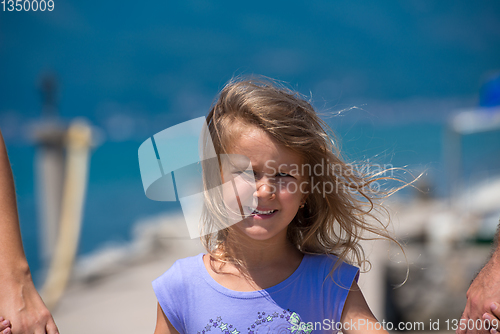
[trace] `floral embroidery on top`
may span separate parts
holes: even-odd
[[[256,320],[247,328],[247,334],[275,333],[280,334],[286,334],[290,333],[295,334],[311,334],[313,330],[309,327],[307,323],[301,321],[299,314],[292,312],[289,310],[282,310],[282,312],[278,312],[276,311],[270,314],[265,312],[257,312]],[[206,334],[210,331],[213,331],[209,334],[217,333],[228,334],[240,334],[241,332],[228,322],[224,322],[221,316],[217,316],[216,320],[210,319],[208,323],[202,331],[198,331],[197,334]]]

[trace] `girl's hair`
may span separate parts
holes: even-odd
[[[319,190],[323,190],[323,184],[328,191],[313,191],[310,181],[305,207],[299,211],[288,227],[287,236],[290,242],[303,253],[324,254],[335,254],[342,260],[361,266],[367,263],[359,240],[388,239],[398,243],[390,234],[386,226],[380,219],[378,213],[385,210],[378,200],[387,197],[391,193],[381,191],[373,184],[392,178],[384,176],[385,170],[378,169],[374,174],[367,168],[358,168],[346,162],[334,141],[335,137],[331,129],[318,115],[309,102],[298,93],[271,79],[260,77],[248,79],[233,78],[222,90],[207,116],[208,136],[214,146],[216,155],[222,155],[229,152],[231,142],[245,127],[254,126],[264,131],[277,142],[300,155],[307,171],[314,170],[314,166],[325,166],[321,174],[303,176],[320,185]],[[210,255],[223,262],[239,262],[227,252],[225,247],[231,228],[217,228],[218,232],[207,234],[201,238],[203,243]],[[221,217],[220,205],[221,197],[212,193],[206,200],[204,223],[212,227],[220,224],[217,217]],[[214,185],[207,179],[214,180],[213,176],[221,172],[208,167],[204,169],[205,189],[211,189]]]

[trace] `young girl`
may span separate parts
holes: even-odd
[[[380,229],[369,224],[366,218],[379,222],[372,213],[375,193],[369,186],[377,180],[374,176],[366,175],[344,161],[329,134],[328,127],[317,115],[311,105],[297,94],[268,79],[231,80],[223,89],[207,117],[208,132],[217,154],[220,158],[219,172],[223,183],[232,178],[242,219],[237,223],[202,237],[207,253],[177,261],[169,270],[152,283],[159,303],[155,334],[182,333],[251,333],[386,333],[371,312],[357,284],[359,269],[347,262],[361,265],[365,259],[358,240],[367,238],[366,232],[392,240],[382,223]],[[213,198],[208,197],[204,225],[212,226],[227,217],[221,217]],[[247,195],[238,192],[240,177],[253,180],[254,187],[250,194],[254,204],[249,210]],[[251,164],[252,175],[248,175],[246,163],[238,165],[238,156]],[[205,190],[210,188],[210,180],[204,179]]]

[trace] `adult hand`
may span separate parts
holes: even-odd
[[[23,275],[25,277],[20,280],[18,275],[6,277],[5,272],[0,275],[0,280],[2,283],[0,286],[0,316],[10,321],[12,334],[58,334],[58,329],[50,313],[36,290],[29,274],[29,268],[28,273]]]
[[[5,319],[4,318],[0,316],[0,334],[11,334],[11,325],[9,320]]]
[[[485,334],[491,332],[484,328],[483,314],[487,313],[491,313],[490,305],[494,302],[500,302],[500,252],[498,249],[493,255],[489,262],[486,264],[472,283],[467,292],[467,304],[460,320],[459,327],[456,332],[458,334]],[[483,320],[483,329],[478,323]]]
[[[500,329],[500,304],[496,303],[492,303],[490,306],[491,314],[486,312],[483,316],[483,320],[489,325],[491,334],[498,334],[498,330]]]

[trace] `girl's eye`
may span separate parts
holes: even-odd
[[[286,173],[281,172],[279,173],[275,176],[282,177],[292,177],[291,175]]]
[[[245,177],[253,176],[256,174],[251,170],[237,170],[239,171],[234,171],[233,174],[247,176]]]

